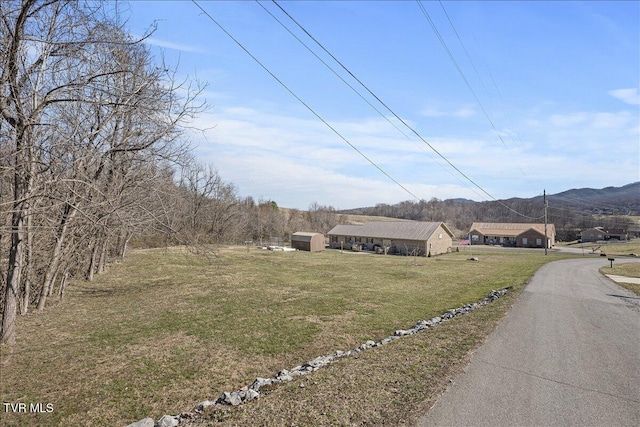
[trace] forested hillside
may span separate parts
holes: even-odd
[[[339,211],[344,214],[374,215],[426,221],[444,221],[457,231],[460,238],[468,231],[473,222],[544,222],[544,208],[543,195],[528,199],[514,198],[496,201],[477,202],[461,199],[440,200],[435,198],[428,201],[422,200],[418,202],[406,201],[394,205],[380,204],[375,206]],[[548,209],[548,222],[555,224],[559,240],[575,240],[581,229],[597,226],[606,226],[618,228],[626,228],[633,224],[632,216],[640,215],[640,181],[621,187],[609,187],[602,189],[575,189],[552,195],[547,195]]]

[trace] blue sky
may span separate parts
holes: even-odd
[[[313,202],[342,209],[417,199],[466,197],[478,201],[556,193],[573,188],[618,186],[640,181],[640,2],[421,1],[284,1],[277,3],[354,75],[347,73],[273,2],[235,1],[202,1],[197,3],[312,110],[314,114],[281,85],[191,1],[133,2],[123,7],[131,34],[142,34],[155,20],[158,29],[147,41],[155,57],[177,67],[180,77],[193,76],[208,84],[203,94],[210,108],[192,124],[206,131],[189,133],[198,161],[215,166],[223,179],[237,185],[240,195],[276,201],[279,206],[306,209]],[[273,16],[308,46],[301,45]],[[311,49],[334,70],[330,70],[307,49]],[[362,87],[352,76],[363,82],[375,97]],[[354,92],[335,73],[359,92]]]

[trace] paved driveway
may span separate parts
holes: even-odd
[[[521,298],[483,346],[475,353],[465,373],[461,374],[426,415],[418,421],[420,426],[640,426],[640,299],[596,271],[609,263],[604,258],[589,258],[558,261],[543,266],[525,289]]]

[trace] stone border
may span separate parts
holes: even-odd
[[[458,316],[466,314],[494,301],[506,294],[509,288],[498,290],[493,290],[481,301],[446,311],[442,315],[426,320],[421,320],[408,330],[396,330],[394,334],[378,341],[370,340],[348,351],[339,350],[329,355],[321,356],[289,370],[283,369],[270,378],[256,378],[252,384],[231,392],[223,392],[221,396],[215,400],[205,400],[197,404],[190,413],[185,413],[175,416],[165,415],[156,423],[150,417],[130,424],[125,427],[172,427],[179,426],[182,419],[187,420],[193,418],[194,414],[203,413],[205,409],[215,405],[237,406],[256,399],[260,397],[259,389],[263,387],[292,381],[295,377],[306,375],[343,358],[353,356],[368,349],[388,344],[400,338],[418,333]]]

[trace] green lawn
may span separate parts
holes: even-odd
[[[478,262],[467,261],[469,254],[455,253],[433,258],[418,258],[347,253],[328,251],[320,253],[266,251],[254,248],[232,247],[220,249],[218,256],[210,261],[180,249],[135,251],[125,262],[113,265],[93,282],[73,282],[65,301],[42,312],[19,318],[18,341],[11,355],[6,347],[0,350],[3,362],[0,389],[3,402],[52,403],[53,413],[1,413],[1,425],[122,426],[148,416],[158,420],[164,413],[175,414],[191,409],[198,402],[250,384],[256,376],[269,377],[279,370],[340,349],[345,351],[369,339],[379,339],[454,307],[482,299],[490,290],[511,286],[516,296],[540,264],[561,258],[557,255],[506,253],[483,253]],[[428,357],[424,346],[437,350],[448,336],[460,338],[446,345],[458,354],[454,359],[445,353],[431,365],[420,366],[420,383],[429,382],[425,372],[435,372],[433,391],[405,378],[416,389],[416,402],[426,400],[456,363],[463,362],[469,349],[479,344],[508,307],[504,302],[502,311],[487,309],[492,316],[474,313],[467,320],[452,322],[427,338],[441,340],[430,345],[413,343]],[[262,403],[278,396],[276,392],[247,409],[234,408],[223,417],[241,425],[242,414],[270,405]],[[394,408],[366,406],[359,414],[389,414]],[[336,412],[328,409],[324,412],[340,423],[350,424],[341,409]],[[383,355],[400,351],[409,344],[393,345],[393,349],[379,351],[379,360],[386,360]],[[325,375],[360,361],[354,360],[332,366]],[[290,421],[305,424],[304,418],[297,418],[293,409]],[[357,380],[351,379],[344,387],[358,387]],[[348,419],[358,419],[358,414],[349,414]]]

